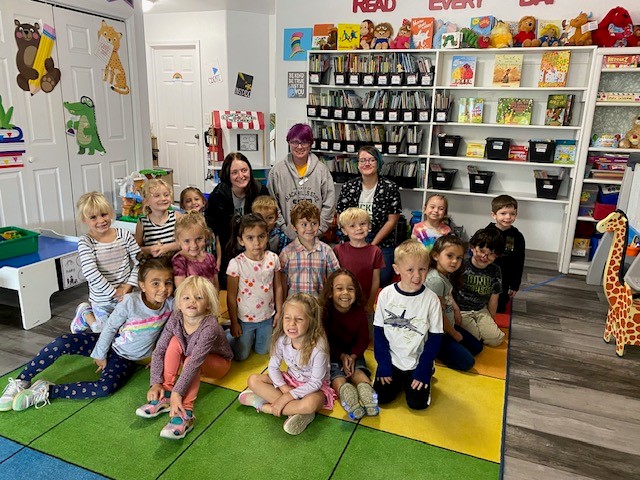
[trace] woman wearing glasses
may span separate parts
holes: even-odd
[[[286,139],[289,145],[289,152],[284,160],[276,163],[270,171],[268,179],[269,190],[277,202],[285,224],[284,231],[292,240],[296,235],[290,225],[290,211],[300,200],[308,200],[316,205],[321,211],[319,233],[324,233],[332,223],[335,210],[335,192],[333,180],[328,169],[324,163],[320,162],[315,154],[311,153],[311,149],[314,139],[310,125],[298,123],[292,126],[287,135]]]
[[[394,230],[399,219],[402,207],[399,189],[395,183],[383,177],[379,174],[382,164],[382,158],[380,153],[374,146],[362,146],[358,152],[358,168],[361,175],[345,183],[342,187],[337,205],[337,210],[339,214],[350,207],[360,207],[368,212],[371,220],[371,230],[366,240],[373,245],[377,245],[382,250],[385,266],[380,273],[380,286],[383,287],[391,283],[393,258],[393,251],[395,247]]]
[[[246,156],[241,153],[236,152],[226,155],[220,173],[220,182],[211,193],[204,213],[207,224],[215,235],[217,244],[216,253],[219,272],[218,276],[221,289],[226,289],[226,271],[230,258],[236,255],[231,255],[226,251],[231,235],[231,220],[235,213],[240,216],[251,212],[251,205],[257,196],[269,194],[267,188],[254,179],[251,165]]]

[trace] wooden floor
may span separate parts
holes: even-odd
[[[510,367],[508,381],[507,422],[504,452],[504,479],[634,479],[639,477],[640,467],[640,347],[627,347],[623,358],[616,357],[614,346],[603,343],[602,336],[607,306],[600,287],[586,286],[582,277],[562,276],[552,271],[527,268],[521,289],[514,303],[510,350]],[[55,336],[67,331],[76,306],[86,298],[86,285],[53,295],[51,302],[53,317],[50,321],[29,331],[21,330],[15,293],[0,289],[0,374],[23,364]]]

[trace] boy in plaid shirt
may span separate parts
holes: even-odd
[[[339,268],[339,263],[331,247],[317,238],[320,222],[320,210],[312,203],[303,199],[291,210],[291,224],[298,237],[283,249],[279,257],[281,265],[285,298],[291,294],[301,292],[310,294],[317,297],[320,293],[327,277]]]

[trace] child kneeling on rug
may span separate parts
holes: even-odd
[[[211,281],[203,277],[189,276],[181,283],[176,292],[176,308],[164,329],[153,352],[151,364],[150,387],[146,398],[150,402],[136,409],[136,415],[146,418],[155,417],[169,410],[170,420],[160,432],[161,437],[171,439],[182,439],[193,427],[195,419],[193,408],[200,384],[200,374],[210,378],[221,378],[229,371],[233,355],[225,334],[217,319],[219,313],[218,294]]]
[[[244,405],[254,407],[257,411],[267,413],[279,417],[283,414],[288,416],[283,426],[285,432],[295,436],[299,434],[315,419],[315,412],[323,408],[332,410],[336,392],[329,386],[329,358],[328,345],[321,319],[321,309],[314,297],[305,293],[296,293],[289,297],[283,305],[283,318],[276,326],[271,341],[271,356],[268,367],[268,374],[252,374],[248,380],[248,389],[239,394],[239,402]],[[287,372],[281,372],[280,366],[283,360],[287,366]]]
[[[38,408],[48,405],[51,398],[90,399],[107,396],[119,389],[138,369],[137,361],[149,357],[162,328],[169,318],[173,307],[173,298],[169,298],[173,291],[173,273],[170,259],[165,258],[142,260],[138,274],[138,280],[141,291],[126,294],[110,315],[100,334],[88,331],[72,334],[65,334],[55,339],[41,350],[25,367],[16,379],[11,378],[0,399],[0,411],[16,410],[20,411],[32,406]],[[43,379],[31,383],[33,377],[51,366],[61,355],[72,355],[92,356],[100,374],[98,381],[92,381],[55,385]]]

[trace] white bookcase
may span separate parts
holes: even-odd
[[[428,115],[408,121],[401,115],[394,116],[400,121],[374,120],[320,118],[308,115],[308,122],[316,129],[323,125],[336,126],[344,123],[363,126],[380,125],[387,129],[401,126],[422,128],[423,137],[418,153],[406,154],[406,144],[400,145],[397,150],[391,151],[383,145],[384,162],[418,162],[416,188],[403,188],[403,203],[406,215],[411,210],[420,210],[427,196],[434,192],[442,192],[449,200],[449,213],[458,225],[463,225],[469,235],[490,223],[490,199],[501,193],[510,194],[520,202],[517,225],[527,239],[527,248],[557,254],[559,270],[566,272],[568,267],[567,245],[572,236],[575,220],[570,224],[572,207],[579,202],[584,166],[577,161],[573,165],[466,157],[467,142],[483,142],[488,138],[510,138],[512,145],[528,146],[529,140],[556,139],[576,140],[579,154],[588,142],[590,128],[586,126],[589,99],[594,98],[595,47],[564,47],[553,48],[409,50],[359,51],[309,51],[310,66],[317,64],[317,55],[323,56],[330,69],[323,75],[309,75],[308,94],[349,90],[363,98],[370,91],[382,90],[394,92],[421,92],[432,99]],[[370,83],[364,86],[361,75],[359,85],[350,85],[348,74],[345,85],[336,85],[330,59],[349,53],[368,58],[405,53],[418,59],[429,58],[435,68],[433,85],[422,85],[420,78],[416,85],[394,84],[387,86],[375,85],[376,77],[366,79]],[[571,51],[566,87],[558,88],[537,87],[542,54],[553,50]],[[496,54],[516,53],[523,55],[522,76],[519,88],[494,87],[492,79]],[[531,125],[506,125],[495,123],[499,98],[533,98]],[[574,94],[573,117],[570,125],[554,127],[544,124],[548,94]],[[461,55],[476,57],[475,83],[471,86],[450,86],[453,57]],[[564,170],[564,178],[556,199],[538,198],[533,170],[545,170],[553,176]],[[484,98],[483,123],[458,123],[457,118],[459,98]],[[444,169],[458,169],[450,190],[438,190],[429,184],[427,177],[431,163],[437,163]],[[467,165],[475,166],[478,170],[494,172],[487,194],[471,192]],[[462,136],[462,143],[456,156],[440,154],[437,137],[440,133]],[[343,150],[357,151],[357,145],[328,142],[313,151],[320,156],[345,156],[354,154]],[[436,121],[434,99],[438,93],[453,97],[453,105],[446,121]]]

